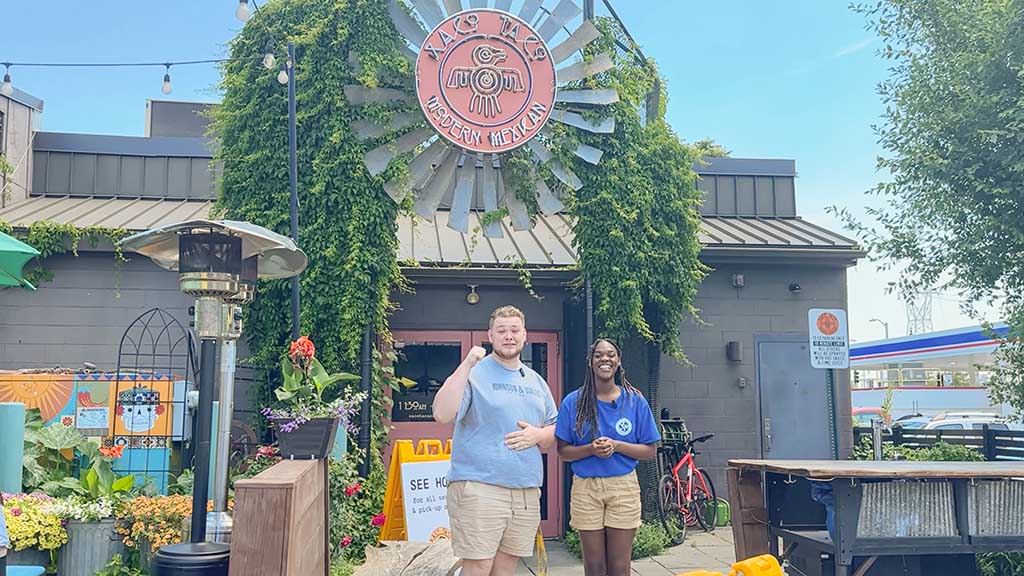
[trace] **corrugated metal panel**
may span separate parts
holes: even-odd
[[[471,263],[477,265],[506,265],[523,262],[530,266],[572,267],[577,261],[570,218],[564,214],[538,215],[535,227],[527,231],[516,231],[505,221],[501,223],[502,237],[487,238],[481,235],[479,213],[470,213],[470,234],[462,234],[447,227],[449,213],[440,210],[432,223],[418,217],[403,216],[398,220],[399,259],[446,265]],[[36,196],[0,210],[0,220],[22,229],[37,221],[71,222],[83,227],[94,225],[125,228],[131,231],[147,230],[160,225],[210,216],[212,201],[197,201],[139,198],[92,198]],[[703,216],[698,238],[706,248],[744,248],[752,250],[797,248],[806,249],[820,248],[858,250],[855,242],[801,219],[749,218]]]
[[[977,481],[970,484],[968,505],[969,523],[969,531],[971,536],[1024,536],[1024,482],[1008,480],[1006,481]]]
[[[952,482],[882,482],[864,484],[862,500],[856,536],[863,538],[916,537],[954,537],[958,535],[953,496]]]

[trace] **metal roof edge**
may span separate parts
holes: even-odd
[[[213,140],[209,138],[181,137],[148,137],[52,132],[41,131],[36,133],[33,143],[33,151],[42,151],[93,154],[105,154],[129,156],[213,158]]]
[[[42,112],[44,107],[44,101],[15,87],[13,93],[9,96],[6,97],[40,112]]]
[[[747,176],[751,175],[770,176],[796,176],[795,160],[788,159],[736,158],[730,157],[715,157],[711,158],[702,158],[695,162],[693,168],[698,175],[740,175]]]

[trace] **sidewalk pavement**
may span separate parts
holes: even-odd
[[[712,533],[705,533],[695,529],[689,532],[684,543],[678,546],[667,549],[659,556],[632,561],[633,574],[637,576],[672,576],[694,570],[710,570],[727,574],[734,559],[733,535],[731,527],[719,527]],[[546,541],[546,547],[548,558],[548,576],[584,576],[582,561],[576,559],[560,541]],[[537,568],[535,559],[525,559],[516,571],[516,576],[535,576]]]

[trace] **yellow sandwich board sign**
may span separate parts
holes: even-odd
[[[384,505],[385,523],[381,526],[379,541],[409,540],[414,541],[429,541],[439,535],[447,536],[449,529],[446,495],[451,443],[442,444],[440,440],[421,440],[415,448],[411,440],[396,440],[394,444],[389,470]]]

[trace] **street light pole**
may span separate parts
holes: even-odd
[[[288,60],[286,64],[288,75],[288,123],[290,162],[289,170],[290,182],[290,230],[292,239],[298,246],[298,204],[297,181],[297,144],[295,78],[296,64],[294,42],[288,42]],[[298,339],[300,335],[300,308],[299,275],[291,277],[292,340]]]
[[[883,325],[885,333],[885,339],[889,339],[889,327],[888,323],[879,319],[875,318],[868,320],[871,322],[877,322]]]

